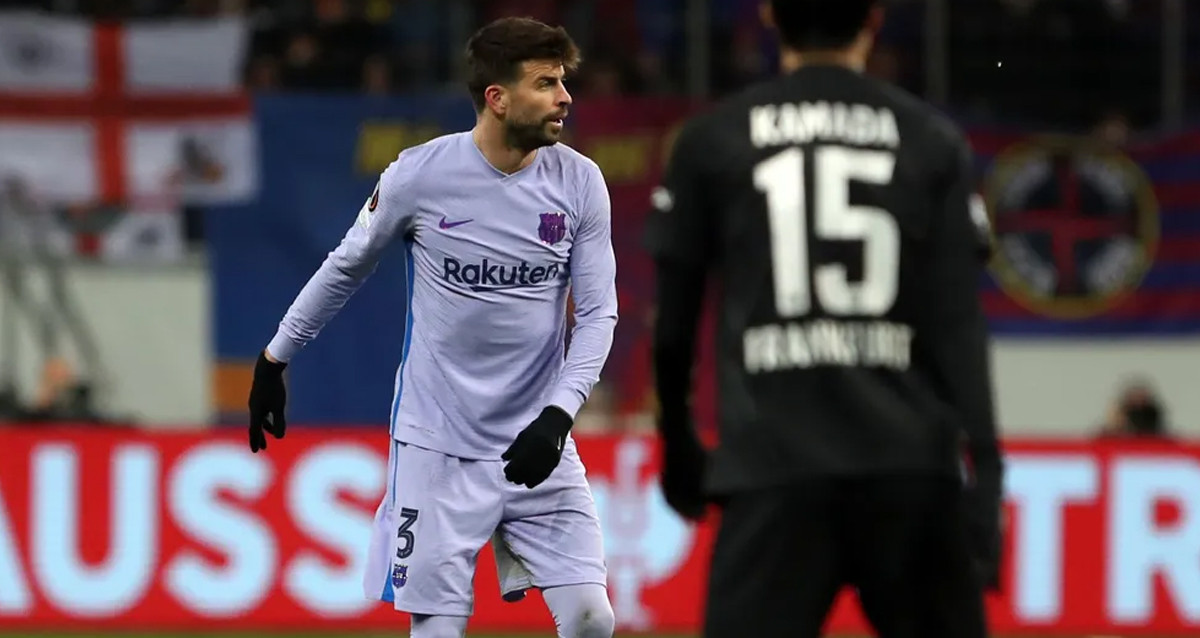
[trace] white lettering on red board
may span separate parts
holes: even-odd
[[[79,447],[59,442],[36,445],[30,451],[28,511],[16,511],[0,498],[0,616],[21,617],[34,612],[38,596],[70,618],[118,617],[144,602],[152,588],[165,593],[197,617],[236,618],[259,609],[270,595],[281,593],[302,612],[322,617],[355,618],[373,609],[360,584],[373,517],[361,504],[380,498],[386,483],[386,459],[371,448],[343,441],[312,446],[289,467],[228,442],[196,443],[162,472],[163,456],[147,442],[118,445],[110,451],[106,530],[80,517],[82,485],[96,479],[82,474]],[[1133,626],[1160,620],[1169,605],[1184,622],[1200,623],[1200,459],[1188,455],[1119,453],[1109,459],[1082,452],[1022,452],[1008,455],[1007,497],[1013,508],[1013,612],[1020,623],[1049,625],[1063,618],[1065,603],[1064,579],[1071,538],[1105,539],[1094,595],[1106,610],[1103,622]],[[633,437],[617,446],[612,477],[592,477],[606,536],[614,594],[624,627],[655,624],[640,596],[644,587],[666,581],[687,564],[693,530],[668,512],[654,479],[639,475],[652,458]],[[79,555],[82,537],[104,533],[108,543],[102,561],[89,564]],[[1076,507],[1090,510],[1096,529],[1080,529],[1065,512]],[[183,545],[164,541],[161,531],[169,526],[184,533]],[[1165,504],[1178,514],[1164,521],[1157,514]],[[283,520],[273,520],[271,512],[283,512]],[[295,553],[282,554],[284,541]]]
[[[1017,507],[1014,530],[1015,590],[1014,608],[1019,618],[1029,621],[1052,621],[1061,614],[1063,594],[1062,584],[1063,562],[1063,509],[1068,503],[1091,502],[1098,492],[1098,467],[1090,457],[1073,455],[1008,456],[1005,486],[1007,499]]]
[[[1163,584],[1180,615],[1189,622],[1200,623],[1200,465],[1192,458],[1165,458],[1160,457],[1124,457],[1115,461],[1110,471],[1110,489],[1108,530],[1109,548],[1107,599],[1111,620],[1125,623],[1141,623],[1151,620],[1156,611],[1154,597],[1156,576],[1161,576]],[[1160,503],[1178,507],[1179,518],[1160,528],[1155,512]]]
[[[91,566],[79,557],[80,535],[97,532],[93,523],[79,520],[80,485],[90,478],[79,475],[79,451],[71,444],[36,445],[32,450],[28,521],[13,513],[0,498],[0,615],[23,617],[34,610],[34,586],[56,608],[69,617],[116,617],[142,603],[157,578],[170,597],[198,616],[214,618],[236,617],[254,611],[278,586],[304,608],[324,616],[355,616],[373,605],[362,593],[361,579],[372,516],[339,500],[342,492],[367,502],[382,496],[386,463],[380,455],[362,446],[339,444],[315,446],[302,456],[286,476],[277,476],[271,459],[246,452],[239,444],[219,443],[196,445],[176,460],[160,486],[159,455],[150,445],[119,445],[111,453],[108,547],[103,562]],[[255,508],[226,500],[219,495],[231,492],[240,502],[255,503],[279,480],[285,481],[287,524],[275,530]],[[159,535],[167,515],[189,540],[222,557],[216,562],[192,547],[165,547]],[[302,533],[304,549],[281,567],[277,533]],[[21,547],[26,546],[32,571],[24,571]],[[165,489],[166,512],[159,511],[158,488]],[[319,545],[330,550],[323,555],[314,550]]]
[[[33,599],[23,574],[17,534],[2,498],[0,498],[0,615],[26,615],[33,609]]]
[[[81,521],[79,515],[82,504],[79,495],[81,482],[75,450],[69,445],[53,444],[36,447],[32,461],[33,475],[31,499],[33,514],[29,537],[33,568],[41,590],[53,605],[73,615],[90,617],[116,615],[133,608],[145,595],[153,581],[159,549],[158,480],[159,455],[151,446],[131,445],[119,447],[111,459],[112,493],[108,552],[102,564],[90,567],[79,557],[80,535],[100,533],[93,521]]]
[[[271,485],[273,470],[271,463],[262,456],[246,454],[244,450],[231,444],[203,444],[185,453],[169,477],[168,507],[173,518],[189,538],[227,558],[222,565],[214,565],[196,550],[184,549],[165,564],[164,585],[176,600],[199,615],[219,617],[241,614],[256,608],[270,591],[277,564],[277,546],[272,530],[256,515],[218,499],[218,490],[232,491],[237,497],[251,502],[260,498]]]
[[[1200,623],[1200,463],[1190,457],[1118,455],[1108,466],[1107,529],[1089,530],[1093,534],[1107,533],[1105,607],[1108,621],[1123,624],[1148,623],[1159,613],[1154,596],[1157,581],[1161,578],[1171,603],[1186,622]],[[1064,529],[1064,508],[1073,505],[1096,505],[1101,495],[1101,466],[1092,456],[1081,454],[1025,454],[1009,456],[1006,485],[1007,497],[1018,509],[1014,528],[1015,580],[1014,612],[1021,621],[1029,623],[1051,623],[1062,617],[1064,564],[1063,555],[1069,536]],[[1179,509],[1179,519],[1162,528],[1155,516],[1156,506],[1166,502]]]
[[[380,465],[378,455],[365,448],[349,445],[331,445],[316,448],[302,457],[295,467],[287,492],[288,505],[299,527],[309,535],[347,558],[343,567],[331,566],[316,552],[306,548],[292,562],[286,573],[284,585],[289,594],[308,608],[328,616],[354,616],[366,611],[376,603],[365,596],[362,583],[373,518],[338,501],[338,491],[347,490],[360,499],[376,498],[384,491],[386,470]]]

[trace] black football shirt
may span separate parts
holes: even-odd
[[[862,475],[907,472],[958,473],[963,444],[992,449],[996,447],[987,330],[977,293],[990,237],[982,201],[975,193],[970,149],[959,129],[929,106],[896,88],[841,67],[815,65],[747,89],[687,122],[679,135],[661,186],[654,193],[646,240],[658,267],[655,367],[664,412],[672,412],[685,402],[700,295],[707,281],[717,293],[717,364],[720,443],[709,467],[708,485],[715,492],[761,487],[809,475]]]

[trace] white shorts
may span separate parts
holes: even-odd
[[[487,541],[492,540],[501,590],[506,600],[517,600],[526,589],[590,583],[606,585],[607,576],[600,525],[592,494],[573,440],[568,439],[559,465],[545,482],[532,489],[507,482],[503,474],[504,461],[468,460],[394,441],[389,456],[389,482],[387,492],[376,512],[364,579],[366,597],[393,603],[396,610],[415,614],[470,616],[474,608],[473,583],[477,555]]]

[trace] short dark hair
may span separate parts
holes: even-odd
[[[489,85],[510,83],[519,79],[523,62],[534,60],[559,60],[568,73],[575,71],[581,60],[580,50],[563,27],[553,27],[531,18],[509,18],[498,19],[483,27],[472,36],[466,47],[468,70],[467,85],[477,111],[482,111],[486,103],[484,92]]]
[[[771,0],[775,24],[783,44],[797,50],[838,49],[851,45],[865,25],[871,10],[883,0]]]

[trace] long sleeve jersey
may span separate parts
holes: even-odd
[[[555,405],[575,417],[598,378],[611,346],[617,313],[610,202],[604,179],[595,163],[563,144],[540,148],[531,164],[510,175],[495,168],[484,158],[469,132],[448,135],[406,150],[386,169],[352,226],[290,306],[267,350],[275,357],[286,362],[320,331],[375,269],[382,252],[395,240],[404,242],[408,284],[396,307],[397,322],[403,322],[403,342],[390,415],[391,434],[396,440],[464,458],[497,460],[515,437],[545,406]],[[575,320],[568,353],[566,346],[567,295],[574,296]]]

